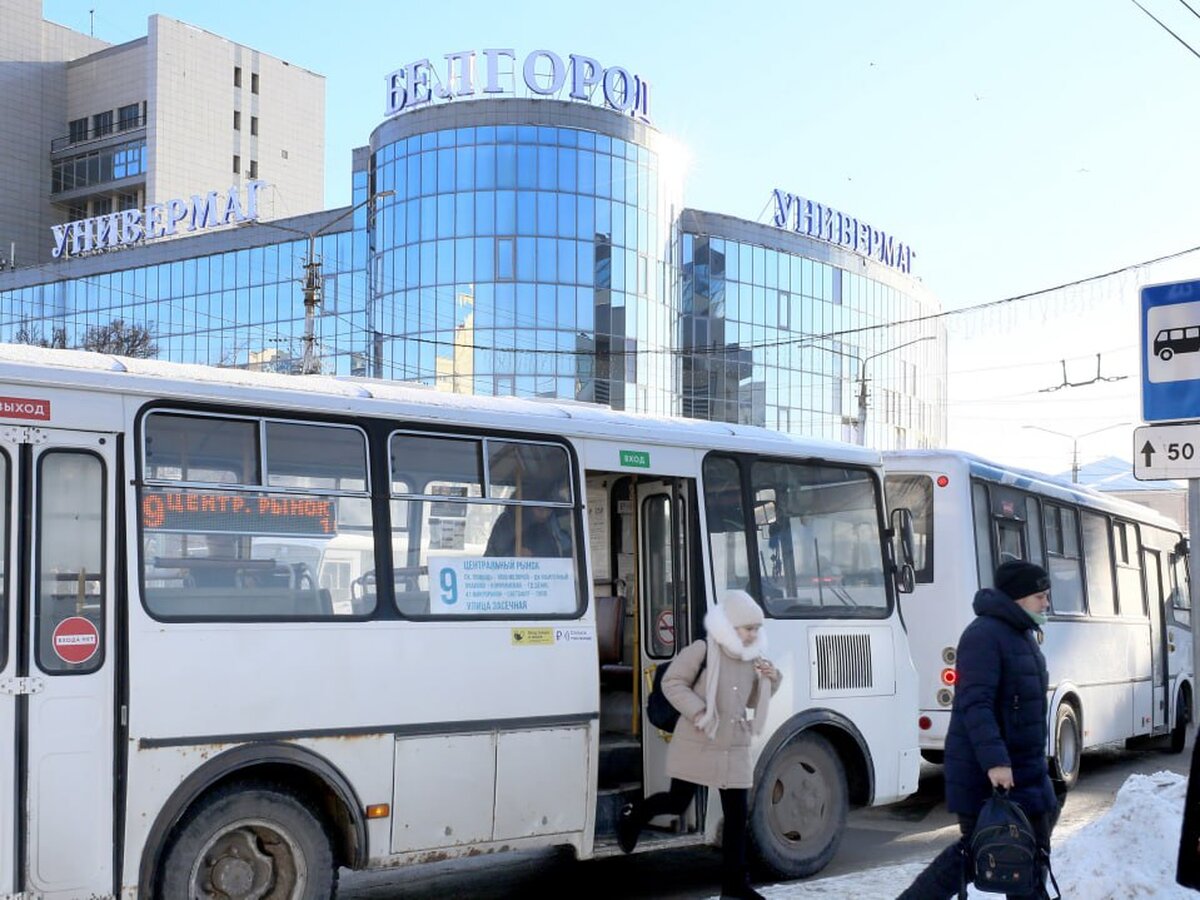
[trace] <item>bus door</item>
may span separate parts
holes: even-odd
[[[1163,608],[1167,595],[1162,567],[1162,558],[1159,551],[1142,546],[1143,569],[1145,573],[1147,605],[1151,630],[1152,678],[1152,729],[1157,732],[1165,727],[1167,720],[1167,675],[1164,656],[1166,641],[1164,633]]]
[[[108,895],[114,892],[114,700],[115,642],[114,637],[116,436],[29,427],[9,429],[0,440],[0,453],[11,473],[12,536],[8,595],[17,609],[3,677],[2,714],[15,755],[15,772],[0,773],[0,815],[12,819],[0,827],[0,835],[11,829],[13,840],[0,841],[0,854],[12,853],[13,887],[0,883],[0,891],[45,898]]]
[[[703,594],[694,583],[694,555],[699,551],[693,546],[691,523],[696,488],[694,479],[640,480],[636,489],[640,564],[639,582],[640,636],[638,644],[643,696],[651,690],[654,668],[667,664],[697,636],[704,611]],[[670,780],[665,773],[666,737],[645,718],[645,704],[642,709],[644,785],[646,796],[668,788]]]

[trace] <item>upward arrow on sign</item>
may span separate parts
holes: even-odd
[[[1146,441],[1146,442],[1140,451],[1145,457],[1145,466],[1149,468],[1152,464],[1152,458],[1155,450],[1150,441]]]

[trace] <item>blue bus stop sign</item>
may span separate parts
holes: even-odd
[[[1142,418],[1147,422],[1200,420],[1200,280],[1194,280],[1143,287],[1141,296]]]

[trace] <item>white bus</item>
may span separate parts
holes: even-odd
[[[1194,698],[1187,547],[1179,526],[1147,507],[1033,472],[1005,467],[968,454],[946,451],[901,451],[884,453],[888,503],[910,509],[914,520],[915,589],[901,604],[919,677],[920,745],[925,756],[939,762],[954,696],[956,648],[961,632],[974,617],[972,599],[979,588],[992,586],[994,568],[1008,559],[1025,559],[1045,567],[1051,578],[1050,611],[1042,648],[1049,668],[1048,749],[1054,775],[1069,789],[1077,782],[1081,752],[1103,744],[1159,737],[1173,753],[1183,750]]]
[[[617,853],[614,822],[625,799],[665,788],[665,736],[645,723],[642,698],[654,670],[699,635],[704,613],[728,587],[746,587],[764,602],[772,657],[785,675],[757,754],[752,830],[757,855],[783,875],[817,872],[835,853],[849,805],[890,804],[917,788],[916,677],[898,610],[896,581],[911,587],[911,567],[893,561],[906,516],[886,517],[879,455],[858,447],[798,440],[750,427],[629,415],[578,403],[466,397],[393,383],[274,375],[0,345],[0,782],[0,897],[318,898],[335,893],[339,867],[362,869],[564,844],[584,858]],[[717,842],[720,804],[714,791],[677,820],[659,820],[638,849]]]

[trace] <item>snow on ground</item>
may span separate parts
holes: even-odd
[[[1130,898],[1155,898],[1159,900],[1196,900],[1200,893],[1176,885],[1174,876],[1187,781],[1183,775],[1162,771],[1152,775],[1131,775],[1119,791],[1114,803],[1103,816],[1068,833],[1056,830],[1052,842],[1052,867],[1064,900],[1126,900]],[[888,866],[852,875],[757,887],[770,900],[807,900],[811,898],[853,898],[857,900],[893,900],[925,866],[924,862]],[[1001,895],[983,893],[971,888],[968,895],[975,900],[988,900]]]

